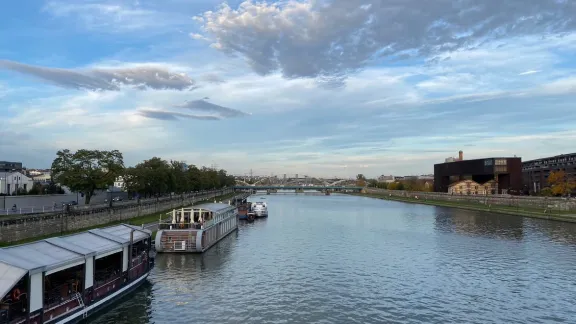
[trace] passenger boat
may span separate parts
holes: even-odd
[[[252,202],[251,205],[249,214],[253,214],[256,217],[268,217],[268,213],[267,204],[266,202]]]
[[[238,221],[236,207],[228,204],[218,203],[210,203],[186,208],[175,209],[167,215],[167,219],[160,219],[159,226],[155,241],[155,247],[157,252],[176,252],[201,253],[207,250],[220,240],[238,228]]]
[[[110,227],[91,230],[73,235],[51,238],[30,243],[0,249],[0,323],[17,324],[25,323],[40,324],[53,324],[75,323],[84,319],[116,300],[131,292],[144,282],[154,264],[154,257],[151,248],[151,231],[134,226],[122,224]]]

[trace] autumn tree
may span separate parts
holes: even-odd
[[[110,151],[90,150],[81,149],[73,153],[70,150],[66,149],[57,152],[51,167],[54,181],[69,188],[74,192],[78,192],[84,194],[85,198],[85,203],[88,205],[96,190],[102,190],[106,189],[113,184],[115,179],[123,173],[124,166],[122,153],[117,150]]]
[[[357,177],[356,182],[357,186],[362,187],[366,186],[366,179],[364,175],[362,174],[358,174]]]
[[[555,195],[560,195],[562,196],[570,194],[576,187],[576,181],[562,170],[557,170],[559,171],[554,171],[549,174],[548,179],[548,184],[550,185],[552,194]]]

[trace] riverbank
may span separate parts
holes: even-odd
[[[93,226],[84,227],[69,231],[54,233],[47,235],[37,236],[10,242],[0,242],[0,247],[10,246],[32,242],[53,237],[67,235],[85,231],[92,229],[120,224],[122,223],[139,226],[156,221],[158,221],[160,216],[171,211],[172,209],[177,208],[187,207],[191,205],[196,205],[204,203],[212,202],[215,200],[224,202],[235,196],[234,192],[222,195],[221,195],[222,196],[211,197],[196,201],[191,204],[182,205],[145,215],[125,220],[119,220]]]
[[[420,204],[463,209],[479,211],[485,211],[495,213],[510,215],[527,217],[576,223],[576,214],[573,212],[548,209],[541,209],[531,208],[519,205],[511,206],[492,205],[483,203],[481,199],[476,203],[457,201],[450,201],[429,199],[425,196],[420,196],[417,198],[410,196],[404,197],[391,195],[383,193],[373,193],[347,193],[352,195],[372,198],[395,201]]]

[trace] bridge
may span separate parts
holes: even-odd
[[[233,187],[236,190],[285,190],[308,191],[327,191],[325,190],[333,191],[354,191],[361,192],[365,187],[351,186],[285,186],[271,185],[249,186],[241,186],[237,185]]]
[[[332,182],[317,178],[313,177],[309,177],[297,179],[279,179],[276,177],[273,176],[269,177],[264,177],[255,182],[251,184],[245,181],[240,179],[236,179],[236,183],[239,185],[248,186],[255,186],[259,187],[266,186],[292,186],[305,187],[309,184],[316,186],[322,186],[333,187],[339,185],[343,187],[346,186],[346,187],[350,186],[355,187],[356,185],[356,180],[350,179],[340,179]]]

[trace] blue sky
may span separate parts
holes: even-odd
[[[104,0],[58,1],[22,0],[5,5],[0,13],[0,157],[5,160],[21,160],[29,167],[48,167],[58,149],[120,149],[128,166],[153,156],[183,160],[190,164],[207,165],[215,164],[236,174],[284,174],[352,177],[361,172],[371,177],[383,174],[407,175],[432,173],[433,165],[462,150],[468,159],[492,156],[520,156],[525,160],[571,152],[576,135],[576,26],[574,1],[540,0],[478,1],[441,0],[429,5],[416,0],[309,0],[272,2],[197,0]]]

